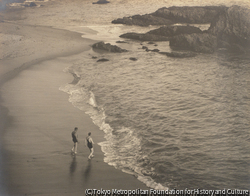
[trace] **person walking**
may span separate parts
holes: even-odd
[[[72,135],[72,139],[74,143],[74,145],[71,151],[73,152],[71,153],[77,154],[77,148],[78,138],[77,140],[78,137],[77,132],[78,128],[76,127],[75,126],[74,130],[71,135]]]
[[[94,143],[92,138],[91,137],[91,132],[89,132],[87,138],[86,136],[85,145],[89,148],[90,152],[90,156],[89,154],[88,159],[90,159],[95,156],[93,154],[94,152],[94,148],[93,147]]]

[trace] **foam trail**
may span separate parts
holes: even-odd
[[[158,189],[169,189],[163,186],[159,183],[157,183],[148,175],[152,175],[155,173],[152,171],[149,172],[144,169],[138,164],[137,160],[144,160],[148,158],[141,154],[141,143],[140,139],[131,129],[123,127],[122,129],[115,131],[115,135],[113,129],[107,124],[104,121],[102,127],[105,133],[105,137],[106,141],[99,143],[100,146],[105,155],[104,161],[110,165],[116,168],[121,170],[126,173],[136,176],[138,180],[142,182],[151,188]]]
[[[90,95],[89,104],[96,108],[97,107],[97,103],[96,102],[94,93],[91,91],[90,90]]]
[[[167,189],[160,184],[156,183],[150,176],[154,175],[154,168],[149,171],[140,165],[140,161],[137,160],[147,161],[149,159],[141,152],[141,139],[133,129],[126,127],[122,127],[118,130],[114,130],[106,121],[106,117],[105,111],[102,107],[98,106],[94,92],[84,85],[83,86],[83,81],[80,79],[77,83],[66,84],[60,87],[60,90],[69,94],[69,100],[74,106],[88,114],[92,120],[94,124],[98,126],[105,134],[104,135],[106,141],[99,143],[103,152],[105,156],[103,161],[110,165],[124,172],[135,176],[142,182],[151,188],[158,189]],[[74,72],[71,67],[64,68],[64,72],[68,72],[72,74],[76,78],[80,78],[80,75],[80,74]]]

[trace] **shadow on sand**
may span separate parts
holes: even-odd
[[[85,182],[88,182],[90,176],[91,168],[91,160],[88,160],[87,166],[86,167],[83,173],[83,175]]]
[[[71,177],[73,175],[75,171],[77,166],[76,157],[77,156],[72,155],[73,159],[72,157],[72,161],[70,165],[70,171]]]

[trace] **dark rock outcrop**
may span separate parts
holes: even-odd
[[[126,38],[138,40],[143,41],[169,41],[171,37],[182,34],[203,33],[202,32],[199,28],[191,26],[165,26],[158,28],[159,29],[152,30],[144,34],[140,33],[127,33],[120,36],[122,38]],[[152,42],[150,42],[153,44],[156,44]]]
[[[109,43],[105,44],[104,42],[99,42],[92,45],[93,50],[94,49],[98,49],[103,50],[110,52],[118,53],[127,52],[127,50],[125,49],[121,49],[120,47],[113,45],[112,45]]]
[[[153,42],[151,41],[146,44],[152,44],[152,45],[156,43]]]
[[[148,52],[150,51],[153,52],[159,52],[161,50],[157,49],[152,49],[152,50],[145,46],[144,46],[141,48]]]
[[[172,7],[166,8],[166,7],[158,9],[156,12],[150,14],[142,15],[135,15],[133,16],[120,18],[112,21],[112,23],[118,24],[135,25],[141,26],[158,25],[168,25],[176,23],[188,23],[192,24],[201,23],[205,24],[206,23],[211,23],[216,16],[221,12],[227,9],[227,7],[219,6],[213,6],[195,7],[191,7],[185,6],[187,7]]]
[[[208,31],[209,33],[214,35],[217,36],[218,40],[218,47],[226,48],[231,51],[237,51],[239,52],[244,51],[244,48],[250,48],[250,11],[249,9],[238,6],[233,6],[228,9],[228,10],[223,12],[212,22],[210,27]]]
[[[24,7],[33,7],[37,6],[36,3],[32,2],[28,3],[26,3],[25,2]]]
[[[243,53],[250,49],[250,10],[239,6],[233,6],[221,12],[212,22],[210,28],[206,32],[211,36],[204,36],[207,34],[202,34],[202,36],[193,37],[192,41],[186,37],[181,39],[180,38],[175,38],[169,42],[171,46],[183,47],[187,41],[184,40],[189,40],[189,47],[185,47],[193,51],[208,52],[216,51],[214,46],[216,45],[216,49],[220,48],[224,48],[231,52]],[[202,40],[202,44],[194,40]],[[217,39],[217,44],[215,44],[215,38]],[[185,43],[180,43],[183,41]]]
[[[104,62],[109,61],[109,59],[103,58],[98,60],[96,61],[98,62]]]
[[[147,15],[136,15],[129,17],[125,17],[117,19],[112,21],[113,24],[119,24],[134,25],[141,26],[158,25],[169,25],[174,23],[170,20],[160,17],[154,16],[150,14],[145,14]]]
[[[106,4],[111,2],[104,0],[99,0],[99,1],[92,3],[95,4]]]
[[[198,24],[202,24],[211,23],[215,17],[217,17],[219,13],[223,12],[223,11],[227,10],[227,7],[221,6],[206,6],[202,7],[198,6],[193,6],[175,7],[176,6],[167,8],[166,7],[158,9],[156,12],[152,13],[153,17],[154,16],[165,18],[171,20],[175,23],[183,23]]]
[[[193,26],[189,26],[190,25],[186,26],[164,26],[154,30],[147,32],[147,34],[151,34],[156,35],[170,37],[182,34],[187,34],[198,33],[202,33],[202,31],[198,28]]]
[[[169,38],[164,36],[162,36],[151,34],[133,33],[126,33],[119,36],[122,38],[132,39],[136,40],[145,41],[169,41]]]
[[[161,50],[157,49],[152,49],[154,50],[150,50],[148,51],[155,52],[159,52]]]
[[[172,52],[159,52],[159,53],[170,57],[181,58],[185,58],[194,57],[198,54],[197,53],[191,52],[180,52],[174,51]]]
[[[116,41],[116,43],[127,43],[129,42],[123,41]]]
[[[142,49],[146,50],[144,51],[149,51],[148,47],[144,46],[142,46]]]
[[[202,33],[204,34],[192,34],[186,35],[188,34],[175,36],[170,40],[170,47],[174,49],[188,50],[196,52],[205,53],[212,53],[216,50],[217,46],[217,37],[213,35],[206,33]]]
[[[35,4],[37,3],[32,2],[31,2],[29,6],[32,7],[38,6]]]
[[[137,58],[133,57],[128,58],[133,61],[137,61]]]
[[[222,11],[212,22],[210,28],[206,32],[202,34],[182,35],[175,37],[170,40],[170,46],[193,51],[207,53],[211,53],[217,49],[221,48],[225,48],[227,51],[237,53],[243,53],[250,49],[250,10],[239,6],[233,6],[229,8]]]
[[[151,14],[148,14],[146,18],[151,16],[158,18],[163,18],[171,21],[175,23],[212,23],[209,29],[203,32],[197,28],[189,26],[165,26],[155,30],[150,31],[145,34],[133,33],[122,34],[120,37],[134,39],[142,41],[170,41],[170,48],[175,49],[188,50],[196,52],[207,53],[212,53],[218,49],[223,48],[231,52],[237,52],[242,53],[250,50],[250,10],[246,8],[238,6],[227,7],[221,6],[209,6],[205,7],[178,7],[162,8]],[[137,20],[141,18],[141,22],[145,19],[145,15],[141,16],[136,16],[128,17],[122,19],[123,24],[131,24],[137,25]],[[147,20],[146,25],[155,23],[148,22],[151,20]],[[150,51],[147,48],[146,51]]]

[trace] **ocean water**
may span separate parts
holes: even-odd
[[[170,51],[169,42],[156,42],[157,46],[130,40],[124,40],[128,43],[116,44],[122,48],[129,50],[129,52],[120,54],[98,52],[91,50],[82,54],[80,59],[74,61],[63,71],[78,75],[80,79],[78,83],[62,85],[59,89],[69,94],[69,100],[73,105],[89,115],[105,134],[105,141],[100,144],[105,155],[104,161],[118,169],[135,176],[149,187],[160,189],[168,188],[185,189],[203,188],[210,189],[250,189],[250,153],[249,149],[250,145],[250,60],[249,56],[231,54],[221,51],[214,54],[200,54],[195,57],[182,59],[172,58],[156,53],[143,51],[141,46],[146,46],[152,49],[156,48],[162,51]],[[71,26],[66,28],[83,33],[83,37],[107,42],[112,44],[121,39],[118,35],[128,32],[145,32],[157,27],[141,27],[117,25],[110,24],[112,20],[120,17],[153,12],[162,7],[176,6],[223,5],[230,6],[235,4],[249,7],[249,0],[236,1],[208,0],[210,1],[192,0],[187,1],[181,0],[174,1],[170,0],[146,1],[118,0],[106,5],[94,5],[89,2],[83,2],[83,9],[84,21],[81,26]],[[94,56],[98,58],[106,58],[110,61],[98,63]],[[201,29],[207,29],[209,25],[198,25]],[[136,57],[138,61],[130,61],[129,57]]]

